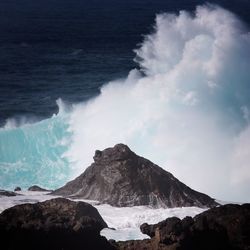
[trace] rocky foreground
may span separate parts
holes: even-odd
[[[100,236],[100,231],[107,226],[103,219],[95,208],[89,204],[82,202],[75,202],[62,198],[58,198],[34,204],[26,204],[20,205],[7,209],[0,214],[0,223],[1,249],[12,250],[22,249],[35,250],[57,250],[98,249],[114,249],[104,237]]]
[[[93,164],[86,169],[84,173],[58,190],[56,190],[51,194],[75,198],[91,199],[117,206],[149,205],[155,207],[177,207],[186,206],[213,207],[193,218],[187,217],[181,220],[175,217],[169,218],[154,225],[143,224],[140,228],[143,233],[149,235],[151,239],[119,242],[111,241],[100,235],[100,231],[108,226],[100,215],[96,208],[86,202],[77,202],[62,198],[58,198],[33,204],[18,205],[3,211],[0,215],[0,226],[1,248],[8,250],[17,250],[21,249],[32,250],[78,250],[82,249],[89,250],[109,250],[113,249],[122,250],[156,250],[160,249],[171,250],[250,250],[250,204],[218,206],[214,199],[206,195],[193,190],[181,182],[168,172],[148,160],[133,153],[126,145],[120,144],[101,151],[96,151]],[[0,190],[0,196],[13,196],[17,193]],[[30,190],[37,191],[45,191],[34,185]]]
[[[89,204],[82,202],[76,202],[61,198],[57,198],[51,200],[34,204],[29,204],[19,205],[5,210],[0,216],[1,249],[12,250],[22,249],[35,250],[40,250],[44,249],[49,250],[84,250],[143,250],[157,250],[161,249],[170,250],[250,250],[250,204],[238,205],[226,205],[210,209],[198,215],[193,218],[187,217],[181,220],[175,217],[169,218],[154,225],[143,224],[140,228],[143,233],[149,235],[152,239],[118,242],[112,240],[107,241],[105,237],[100,236],[100,231],[108,226],[95,208]]]
[[[137,250],[148,249],[156,250],[160,249],[169,250],[250,250],[250,204],[238,205],[229,204],[219,207],[213,208],[198,215],[193,218],[187,217],[181,220],[175,217],[169,218],[157,224],[153,225],[145,224],[141,225],[141,231],[152,238],[148,240],[117,242],[113,242],[113,245],[120,250]]]
[[[148,205],[155,207],[187,207],[191,206],[204,207],[213,207],[218,205],[215,200],[205,194],[196,191],[190,188],[181,182],[170,173],[161,168],[150,161],[137,155],[129,149],[129,147],[123,144],[117,144],[112,148],[108,148],[102,151],[96,150],[94,157],[94,162],[78,177],[64,186],[52,192],[52,195],[60,195],[66,197],[96,200],[102,203],[107,203],[113,206],[123,207],[125,206]]]

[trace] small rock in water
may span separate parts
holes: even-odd
[[[35,191],[44,192],[48,191],[48,192],[53,190],[48,190],[40,187],[36,185],[34,185],[30,187],[29,186],[28,191]]]
[[[4,190],[0,190],[0,196],[8,196],[8,197],[13,196],[20,195],[16,193],[11,191]]]

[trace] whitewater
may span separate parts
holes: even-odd
[[[195,13],[181,11],[177,14],[157,14],[153,32],[145,37],[139,48],[135,51],[138,68],[131,71],[125,79],[118,79],[103,85],[100,95],[86,102],[68,106],[60,98],[57,102],[59,107],[59,113],[47,119],[35,123],[24,118],[21,123],[9,118],[5,126],[0,129],[0,188],[13,189],[16,185],[25,188],[35,184],[51,189],[58,188],[84,171],[90,164],[96,148],[101,150],[121,142],[129,145],[132,150],[154,162],[173,174],[188,186],[222,200],[242,201],[249,202],[249,193],[250,173],[249,169],[250,155],[250,36],[248,27],[231,12],[214,5],[197,6]]]
[[[145,239],[150,237],[141,233],[140,229],[140,225],[146,222],[150,224],[154,224],[166,219],[166,218],[175,216],[182,219],[186,216],[194,216],[206,210],[207,209],[195,207],[173,208],[166,209],[162,208],[154,209],[147,206],[143,206],[125,207],[121,208],[115,207],[105,204],[99,204],[99,201],[83,200],[80,199],[76,201],[82,201],[87,202],[95,207],[98,211],[108,226],[108,228],[106,228],[101,231],[101,235],[105,236],[108,239],[113,239],[117,241],[122,240],[128,240]],[[13,206],[22,204],[42,202],[57,197],[51,195],[47,192],[27,191],[19,191],[17,196],[9,197],[0,196],[0,213],[9,208]]]

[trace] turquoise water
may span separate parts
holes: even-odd
[[[36,184],[50,188],[55,188],[64,184],[70,176],[70,168],[67,160],[64,156],[70,142],[69,140],[70,134],[67,130],[68,126],[66,122],[66,118],[61,115],[57,115],[45,120],[32,124],[28,124],[15,128],[1,128],[0,133],[0,188],[6,188],[13,189],[15,184],[27,188],[32,184]]]

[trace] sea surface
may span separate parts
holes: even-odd
[[[143,36],[152,31],[156,14],[166,12],[177,12],[181,10],[194,10],[196,6],[208,2],[200,0],[80,0],[25,0],[21,1],[15,0],[0,0],[0,123],[3,127],[7,119],[15,118],[17,123],[21,123],[24,118],[36,121],[49,117],[59,111],[55,101],[60,98],[69,103],[75,103],[85,101],[98,94],[102,85],[114,79],[126,77],[129,71],[137,66],[132,59],[136,56],[133,51],[143,40]],[[250,4],[248,0],[211,1],[225,7],[239,15],[245,22],[250,23]]]
[[[249,148],[250,94],[249,81],[250,41],[249,37],[250,15],[250,2],[246,0],[216,0],[211,2],[199,0],[10,0],[0,0],[0,188],[13,189],[16,185],[25,188],[35,184],[53,189],[61,186],[82,172],[91,162],[95,149],[102,149],[120,142],[128,144],[132,150],[162,166],[191,187],[222,200],[233,200],[240,201],[249,199],[249,173],[246,163],[250,158]]]

